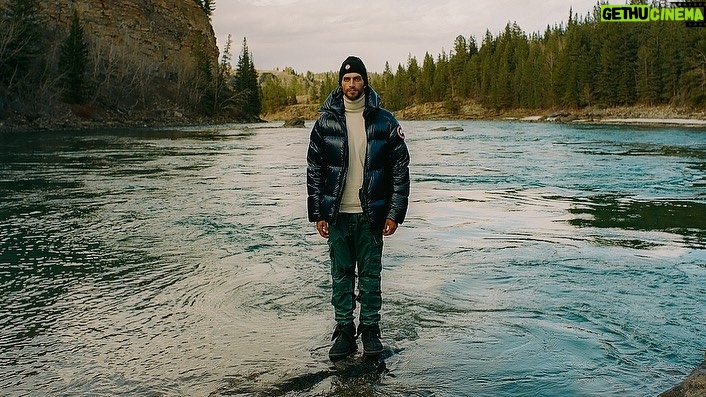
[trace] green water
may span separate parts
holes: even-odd
[[[382,329],[386,353],[372,370],[336,371],[326,359],[333,326],[326,245],[306,219],[305,160],[309,129],[283,129],[268,125],[232,125],[171,130],[11,133],[0,137],[0,395],[15,396],[271,396],[369,395],[381,396],[654,396],[679,382],[703,359],[706,279],[706,131],[696,129],[561,125],[503,122],[403,122],[411,155],[412,193],[407,222],[385,242]],[[430,131],[437,126],[460,126],[465,131]]]

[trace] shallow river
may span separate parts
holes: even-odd
[[[326,359],[333,327],[326,245],[306,218],[305,158],[309,129],[282,129],[273,124],[151,130],[0,134],[0,396],[356,396],[654,396],[676,384],[703,359],[706,303],[706,130],[660,127],[576,126],[507,122],[403,122],[411,155],[412,193],[407,222],[385,242],[382,333],[386,351],[378,362],[337,369]],[[462,126],[464,131],[431,131],[439,126]]]

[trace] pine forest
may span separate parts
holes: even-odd
[[[569,12],[568,22],[548,28],[542,33],[527,34],[517,24],[509,23],[498,35],[488,31],[479,43],[475,37],[457,36],[450,53],[443,52],[435,57],[427,53],[421,61],[410,55],[406,64],[393,69],[387,64],[383,73],[371,76],[371,85],[382,95],[386,108],[395,111],[409,106],[441,101],[451,112],[463,101],[475,101],[491,110],[524,109],[541,109],[628,106],[639,104],[648,106],[667,105],[679,107],[706,107],[706,27],[686,27],[683,21],[654,21],[643,23],[601,23],[598,4],[593,13],[584,17]],[[298,94],[308,94],[311,101],[321,101],[336,82],[334,73],[317,80],[307,73],[296,86],[272,88],[265,84],[264,106],[291,104],[291,98]],[[269,86],[282,83],[270,80]],[[275,91],[285,96],[273,97]]]

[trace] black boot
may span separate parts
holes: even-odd
[[[343,358],[356,352],[357,348],[355,327],[353,323],[350,323],[345,325],[337,325],[334,331],[332,338],[335,342],[329,351],[329,358],[332,360]]]
[[[377,355],[383,352],[384,348],[380,340],[381,332],[378,324],[372,325],[368,325],[360,324],[358,328],[358,335],[360,335],[363,343],[364,355],[368,356]]]

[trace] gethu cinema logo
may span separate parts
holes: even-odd
[[[604,4],[600,6],[601,16],[601,21],[610,22],[639,22],[662,21],[683,21],[687,23],[687,26],[697,26],[701,27],[706,26],[704,19],[704,9],[706,2],[680,2],[676,3],[671,3],[677,7],[652,7],[648,5],[616,5]]]

